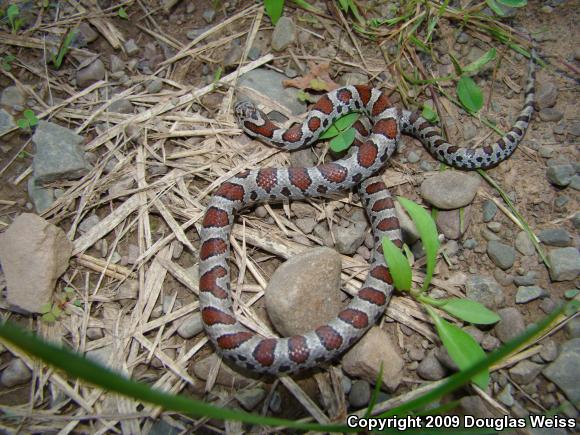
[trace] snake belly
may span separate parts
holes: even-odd
[[[247,102],[238,103],[234,109],[239,123],[246,133],[276,147],[287,150],[295,150],[311,145],[337,119],[350,112],[362,112],[370,122],[356,121],[357,143],[348,156],[342,159],[312,167],[264,168],[243,171],[223,183],[212,196],[205,213],[200,232],[199,264],[200,268],[199,296],[201,312],[205,330],[216,349],[227,360],[242,368],[258,373],[278,375],[298,372],[331,360],[353,345],[383,314],[392,292],[392,279],[382,253],[381,239],[388,237],[398,246],[402,246],[401,234],[392,199],[384,183],[377,174],[398,146],[401,133],[413,136],[420,140],[436,159],[457,168],[472,169],[493,167],[509,157],[523,138],[533,114],[535,72],[532,54],[525,91],[524,106],[511,129],[495,143],[472,149],[452,145],[442,137],[439,129],[417,113],[392,107],[386,94],[374,88],[363,85],[343,87],[322,96],[303,121],[284,129],[277,126],[252,104]],[[361,201],[370,220],[375,244],[367,278],[358,293],[335,319],[305,334],[281,338],[265,338],[251,331],[240,323],[233,313],[230,287],[229,240],[236,213],[245,207],[258,203],[318,197],[349,189],[357,186]]]

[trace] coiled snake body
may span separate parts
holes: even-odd
[[[496,165],[510,156],[524,136],[533,112],[535,75],[534,64],[531,59],[525,93],[525,104],[511,130],[494,144],[472,149],[463,148],[447,143],[437,128],[416,113],[391,107],[385,93],[367,86],[349,86],[340,88],[321,97],[303,122],[284,129],[279,128],[249,102],[237,103],[235,110],[240,126],[250,135],[274,146],[287,150],[303,148],[315,142],[323,131],[342,115],[355,111],[364,113],[372,123],[357,121],[357,140],[350,154],[343,159],[313,167],[265,168],[243,171],[222,184],[211,199],[204,217],[200,234],[200,306],[205,329],[216,348],[226,359],[241,367],[258,373],[281,374],[292,373],[316,366],[335,357],[354,344],[383,314],[392,292],[392,279],[382,253],[381,239],[386,236],[401,247],[401,234],[392,199],[380,177],[373,177],[385,163],[397,147],[402,132],[419,139],[435,158],[449,165],[464,169],[488,168]],[[320,196],[356,187],[370,220],[375,243],[368,276],[358,293],[334,320],[305,334],[284,338],[264,338],[242,326],[235,318],[230,295],[229,238],[235,215],[242,208],[255,203]]]

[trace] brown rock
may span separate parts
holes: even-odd
[[[8,291],[7,296],[7,302],[16,308],[28,312],[40,312],[41,306],[51,301],[57,278],[64,273],[67,268],[72,249],[72,245],[62,230],[40,217],[34,214],[25,213],[17,217],[7,231],[0,236],[0,261],[6,277]]]
[[[401,356],[401,352],[392,342],[389,335],[379,327],[373,327],[369,331],[359,342],[344,355],[342,362],[342,367],[345,372],[353,377],[358,377],[374,384],[378,376],[381,364],[383,364],[383,371],[382,388],[390,392],[394,391],[398,386],[402,379],[403,367],[404,362]]]

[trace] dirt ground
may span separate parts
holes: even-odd
[[[69,268],[57,283],[55,295],[72,286],[78,304],[67,303],[63,314],[54,323],[13,312],[2,302],[2,315],[54,342],[67,344],[81,353],[94,352],[111,367],[151,385],[219,405],[298,420],[341,421],[347,412],[363,409],[349,403],[348,394],[336,397],[334,387],[341,382],[340,363],[290,380],[264,380],[221,372],[203,330],[185,339],[177,332],[184,319],[198,311],[196,272],[199,224],[210,195],[220,183],[241,170],[269,166],[289,166],[293,158],[245,136],[232,116],[237,72],[248,65],[303,76],[313,64],[330,63],[329,76],[339,84],[352,72],[388,92],[395,104],[415,109],[431,98],[429,86],[418,86],[401,95],[401,72],[392,60],[398,38],[365,38],[345,28],[328,1],[315,4],[326,13],[320,16],[287,6],[284,12],[299,27],[292,46],[276,52],[270,46],[274,26],[255,1],[179,1],[167,13],[161,1],[124,1],[128,19],[120,18],[116,2],[100,1],[98,10],[88,2],[68,2],[44,9],[32,2],[19,2],[25,25],[14,35],[5,19],[0,30],[0,56],[14,55],[10,71],[0,70],[0,89],[17,85],[25,95],[25,107],[81,135],[90,170],[80,179],[57,180],[43,187],[55,188],[58,196],[49,208],[37,214],[66,231],[74,246]],[[541,117],[536,113],[523,142],[512,157],[487,173],[504,189],[535,234],[547,228],[563,228],[573,237],[568,245],[578,248],[580,239],[572,218],[578,210],[578,190],[551,185],[546,175],[551,159],[578,163],[580,42],[578,1],[532,1],[503,22],[533,34],[545,66],[537,72],[537,88],[557,88],[556,103]],[[242,433],[240,424],[185,417],[84,386],[5,346],[0,357],[0,370],[18,356],[32,369],[32,380],[0,389],[1,427],[7,433]],[[504,204],[496,190],[483,181],[470,209],[470,224],[455,245],[455,254],[437,264],[438,290],[464,295],[465,282],[475,275],[493,277],[500,282],[505,301],[501,308],[516,307],[529,326],[567,298],[565,292],[578,287],[578,279],[554,282],[538,253],[517,256],[514,266],[503,273],[485,253],[489,224],[482,218],[486,200]],[[318,235],[303,234],[289,223],[294,219],[287,204],[273,204],[265,210],[248,209],[237,221],[247,226],[247,238],[232,257],[233,280],[239,284],[246,319],[272,329],[263,303],[264,284],[302,241],[312,246],[324,243]],[[424,53],[418,55],[423,67],[438,77],[454,71],[451,63],[438,61],[449,49],[464,63],[495,45],[500,64],[474,77],[485,93],[484,116],[506,132],[522,107],[526,65],[523,57],[455,20],[440,19],[433,43],[436,61]],[[492,373],[492,387],[487,393],[466,388],[456,397],[475,396],[495,415],[521,416],[567,406],[566,416],[578,417],[563,391],[543,376],[525,385],[510,379],[509,368],[521,360],[533,359],[545,342],[536,342]],[[422,349],[424,354],[441,345],[433,336],[433,325],[410,298],[398,293],[380,325],[393,338],[405,363],[400,386],[394,391],[381,393],[378,400],[395,405],[409,393],[432,382],[420,377],[409,349]],[[0,231],[5,230],[20,213],[37,212],[27,186],[35,151],[30,129],[16,129],[0,138]],[[422,181],[437,171],[438,165],[417,140],[404,137],[404,148],[394,155],[383,176],[392,193],[424,204],[419,193]],[[449,142],[473,146],[499,137],[488,127],[438,94]],[[60,70],[46,60],[51,44],[57,47],[69,28],[89,23],[97,38],[69,51]],[[360,204],[348,193],[337,199],[315,199],[310,203],[326,213],[322,221],[347,220]],[[535,271],[535,284],[549,294],[525,304],[514,303],[518,288],[512,278]],[[106,74],[85,87],[78,85],[78,72],[97,57],[103,61]],[[501,238],[513,244],[520,228],[500,209],[493,218]],[[566,321],[546,338],[560,345],[572,338]],[[369,17],[377,17],[386,2],[358,1]],[[237,394],[242,390],[266,392],[251,408]],[[239,56],[246,48],[250,37],[259,54],[239,66]],[[313,157],[332,159],[326,143],[315,145]],[[106,221],[124,204],[130,209],[114,225]],[[95,213],[95,232],[81,231],[81,223]],[[119,96],[132,104],[113,111],[109,102]],[[125,41],[133,40],[140,49],[129,55]],[[508,379],[513,387],[506,402],[501,400]],[[441,86],[449,94],[455,93],[453,80]],[[114,54],[124,65],[113,72]],[[23,112],[4,106],[16,119]],[[466,239],[476,241],[475,249],[465,248]],[[160,90],[151,86],[155,78],[161,79]],[[406,59],[406,74],[415,60]],[[366,261],[355,253],[353,263]],[[240,380],[244,387],[226,387]],[[463,412],[475,413],[462,402]],[[211,85],[224,77],[228,83]]]

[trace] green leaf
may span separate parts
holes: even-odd
[[[332,151],[337,153],[348,149],[353,142],[355,138],[355,130],[351,128],[345,131],[340,131],[330,142],[330,147]]]
[[[19,118],[16,122],[18,127],[21,129],[25,129],[29,128],[29,123],[27,119],[23,118]]]
[[[412,271],[407,259],[399,248],[395,246],[393,242],[385,237],[382,240],[383,253],[395,286],[398,290],[405,291],[409,291],[412,283]]]
[[[460,369],[464,370],[486,358],[485,353],[472,336],[458,327],[446,321],[433,310],[429,307],[425,306],[434,321],[437,332],[443,344],[447,350],[450,356]],[[473,380],[481,389],[486,390],[489,383],[489,370],[487,369],[472,378]]]
[[[56,321],[56,316],[51,312],[50,312],[42,315],[41,319],[46,322],[48,323],[52,323]]]
[[[433,123],[437,122],[438,118],[437,114],[431,105],[424,103],[421,115],[424,118],[428,121],[432,123]]]
[[[455,72],[457,75],[461,75],[463,70],[459,62],[455,56],[451,53],[449,53],[449,55],[455,70]]]
[[[496,58],[496,49],[492,48],[485,53],[478,59],[463,68],[463,71],[472,73],[478,71],[484,66],[491,61]]]
[[[50,303],[46,303],[40,306],[39,313],[44,314],[48,313],[50,312],[52,308],[52,304]]]
[[[452,299],[441,300],[441,305],[437,304],[441,309],[454,316],[465,321],[476,324],[493,324],[499,321],[500,317],[495,313],[491,311],[481,304],[472,300],[468,299],[450,298]]]
[[[26,109],[25,111],[24,109],[23,115],[26,119],[30,127],[32,127],[38,124],[38,119],[34,113],[31,109]]]
[[[467,110],[472,113],[476,113],[482,108],[483,104],[483,95],[481,89],[477,85],[470,77],[466,76],[462,76],[458,82],[457,87],[457,93],[460,101]]]
[[[76,29],[71,29],[67,34],[64,39],[60,47],[57,55],[53,55],[53,64],[58,70],[63,63],[64,58],[68,51],[71,44],[76,33]]]
[[[62,310],[56,305],[54,305],[50,314],[53,314],[56,320],[57,319],[58,319],[62,313]]]
[[[122,5],[118,10],[118,16],[123,19],[127,20],[128,19],[128,15],[126,11]]]
[[[316,78],[315,78],[311,80],[310,79],[309,86],[312,90],[319,91],[328,91],[328,83],[323,80]]]
[[[414,223],[420,235],[424,250],[426,254],[427,261],[426,274],[422,289],[423,291],[427,289],[432,278],[435,267],[437,254],[439,247],[438,235],[435,222],[427,211],[417,204],[403,197],[397,197],[399,203],[403,206],[410,216]]]
[[[74,288],[67,286],[68,287],[64,287],[63,291],[66,293],[74,293]]]
[[[220,420],[231,420],[240,421],[250,424],[293,428],[305,431],[334,432],[355,431],[342,424],[330,424],[322,425],[315,423],[307,423],[279,418],[268,417],[213,405],[200,400],[192,399],[183,395],[177,395],[169,394],[153,388],[145,384],[133,381],[69,350],[47,342],[9,323],[1,323],[0,328],[0,337],[27,353],[60,370],[64,370],[70,377],[79,379],[109,391],[121,394],[141,402],[147,402],[161,407],[166,410],[185,414],[196,418],[205,417]]]
[[[505,5],[509,7],[518,8],[523,7],[527,5],[527,0],[496,0],[500,3]]]
[[[282,14],[284,5],[284,0],[264,0],[265,8],[267,14],[270,18],[273,24],[276,25]]]
[[[6,13],[6,15],[12,26],[15,20],[18,16],[20,12],[18,6],[14,4],[12,4],[7,8]]]
[[[349,7],[349,0],[338,0],[340,7],[343,11],[347,12]]]
[[[565,291],[564,296],[568,299],[572,299],[577,296],[580,292],[580,290],[576,289],[573,289]]]
[[[328,128],[320,135],[319,139],[328,139],[339,135],[341,131],[345,131],[351,127],[355,123],[359,116],[359,114],[355,113],[351,113],[346,115],[345,115],[338,119]]]
[[[486,0],[487,5],[488,5],[493,12],[497,15],[503,17],[505,16],[505,13],[503,9],[497,4],[495,0]]]

